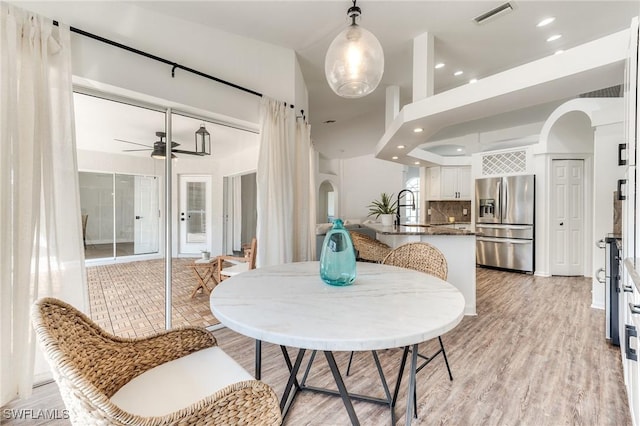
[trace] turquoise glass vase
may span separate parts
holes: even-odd
[[[342,220],[336,219],[333,224],[333,228],[327,232],[323,244],[320,259],[320,275],[322,280],[326,283],[335,286],[344,286],[351,285],[354,281],[356,277],[356,259],[352,241],[349,232],[344,228]]]

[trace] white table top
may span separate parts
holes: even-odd
[[[412,270],[385,265],[358,262],[356,279],[353,285],[342,287],[330,286],[319,279],[319,262],[302,262],[260,268],[248,271],[225,280],[214,289],[210,298],[211,309],[216,318],[228,328],[252,338],[281,345],[309,349],[346,351],[374,350],[399,347],[422,342],[443,334],[456,326],[462,319],[465,302],[461,293],[452,285],[433,276]]]

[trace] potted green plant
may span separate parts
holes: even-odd
[[[397,201],[393,201],[393,194],[389,195],[383,192],[380,196],[380,200],[375,200],[368,206],[369,210],[368,216],[374,216],[375,214],[376,219],[380,218],[383,226],[393,226],[393,219],[396,213],[397,209]]]

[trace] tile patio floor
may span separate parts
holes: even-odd
[[[164,259],[143,261],[87,267],[87,282],[89,289],[90,315],[93,320],[107,331],[121,337],[140,337],[165,330],[164,308],[165,304],[164,289]],[[193,271],[189,266],[195,259],[173,259],[172,268],[172,280],[173,286],[172,297],[173,305],[172,326],[210,326],[218,323],[210,311],[208,296],[200,291],[192,298],[190,297],[197,281]]]

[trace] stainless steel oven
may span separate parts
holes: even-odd
[[[622,242],[620,237],[616,235],[610,234],[598,242],[598,247],[605,249],[605,266],[604,271],[598,271],[598,281],[605,285],[605,337],[612,345],[620,346],[620,332],[619,328],[620,320],[620,292],[622,291],[621,280],[621,273],[622,263],[621,248]],[[604,272],[604,277],[600,277],[600,272]]]

